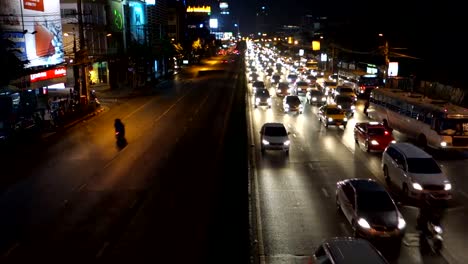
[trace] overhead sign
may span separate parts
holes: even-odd
[[[60,64],[64,62],[64,53],[62,35],[62,29],[60,13],[60,0],[26,0],[20,1],[0,0],[0,27],[4,32],[9,33],[14,32],[18,41],[14,41],[22,50],[24,46],[24,53],[17,56],[21,59],[25,58],[30,61],[25,67],[31,67]],[[18,33],[24,35],[19,38]]]
[[[60,67],[58,68],[49,70],[33,74],[30,75],[30,80],[31,82],[35,82],[45,80],[57,78],[66,76],[66,67]]]
[[[219,4],[219,8],[222,9],[227,9],[229,6],[227,2],[220,2]]]
[[[389,62],[388,69],[388,76],[390,77],[394,77],[398,76],[398,71],[399,67],[398,62]]]
[[[197,7],[188,6],[186,12],[191,13],[211,13],[211,6],[195,6]]]

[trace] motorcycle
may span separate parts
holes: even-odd
[[[441,226],[436,224],[431,221],[427,221],[424,223],[418,223],[421,227],[420,240],[422,248],[423,249],[429,249],[433,252],[437,254],[439,254],[443,246],[443,240],[442,233],[443,235],[443,230]],[[419,218],[418,221],[420,221]]]

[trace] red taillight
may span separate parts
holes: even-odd
[[[389,131],[384,131],[384,135],[388,136],[390,134]]]

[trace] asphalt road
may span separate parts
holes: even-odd
[[[43,261],[58,260],[62,262],[83,261],[115,261],[137,263],[155,262],[164,263],[214,263],[227,254],[226,249],[235,253],[230,263],[247,263],[249,256],[248,209],[246,159],[247,155],[244,94],[244,75],[239,72],[241,61],[222,65],[218,57],[198,67],[192,67],[152,95],[118,100],[105,100],[107,112],[74,127],[47,148],[32,148],[16,152],[23,157],[23,164],[17,161],[18,155],[9,160],[22,165],[7,173],[17,179],[7,186],[3,186],[0,198],[0,261]],[[114,136],[113,123],[114,118],[120,118],[126,126],[127,145],[123,148],[117,148]]]
[[[303,114],[285,114],[282,110],[282,99],[274,96],[272,109],[253,108],[250,89],[248,112],[250,136],[253,147],[251,151],[251,164],[254,168],[251,181],[254,186],[255,196],[252,206],[255,210],[256,234],[258,242],[256,250],[259,263],[277,264],[282,263],[306,263],[317,247],[323,240],[331,237],[352,235],[352,230],[346,219],[336,211],[335,200],[336,181],[349,178],[373,178],[384,184],[383,174],[380,167],[381,153],[368,153],[358,148],[354,141],[353,130],[356,120],[366,120],[365,116],[361,114],[363,106],[359,105],[357,114],[348,124],[346,129],[331,126],[327,128],[320,124],[316,115],[318,107],[306,105]],[[398,255],[386,252],[388,245],[379,246],[391,263],[468,263],[467,243],[464,239],[468,234],[466,224],[468,188],[465,178],[468,167],[465,155],[447,155],[439,153],[433,153],[454,184],[454,199],[443,224],[444,230],[445,245],[441,256],[420,252],[418,234],[415,228],[417,208],[409,204],[400,204],[399,206],[407,222],[407,231]],[[285,156],[282,152],[268,151],[263,157],[260,153],[260,138],[258,133],[264,122],[283,122],[290,133],[291,147],[289,156]],[[398,140],[408,140],[395,131]],[[400,198],[391,190],[397,202]],[[270,88],[270,94],[275,94],[275,90]],[[270,87],[269,81],[265,80],[266,86]]]

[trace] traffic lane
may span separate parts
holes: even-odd
[[[221,148],[225,132],[226,116],[230,110],[230,100],[233,90],[232,84],[223,79],[212,83],[218,89],[213,89],[208,98],[190,124],[185,136],[181,138],[162,169],[155,172],[159,175],[158,186],[152,189],[130,225],[123,235],[102,257],[108,261],[141,259],[158,261],[166,263],[180,262],[201,263],[212,263],[204,261],[216,252],[209,252],[209,225],[215,222],[216,216],[212,210],[217,202],[221,190],[217,190],[223,177],[219,165]],[[213,241],[223,241],[222,229]],[[214,81],[207,79],[207,85]]]
[[[16,235],[27,230],[54,229],[53,226],[45,228],[57,210],[69,208],[92,208],[95,202],[111,195],[113,191],[103,190],[103,196],[92,193],[88,199],[81,197],[86,197],[86,188],[91,180],[96,180],[101,177],[108,180],[100,180],[110,184],[115,182],[119,178],[130,178],[134,181],[140,181],[140,185],[144,184],[143,175],[127,173],[132,177],[125,177],[125,171],[136,172],[128,168],[117,175],[105,173],[115,166],[112,162],[119,156],[124,156],[126,160],[136,160],[132,154],[138,154],[142,147],[132,143],[137,141],[131,136],[135,129],[131,127],[133,119],[151,118],[145,122],[152,126],[156,116],[150,115],[151,109],[163,112],[159,115],[178,109],[171,107],[176,100],[167,98],[167,105],[161,101],[155,100],[156,104],[150,107],[151,103],[138,105],[141,110],[147,111],[149,115],[130,115],[132,110],[135,114],[138,107],[133,107],[130,102],[108,115],[97,119],[92,122],[96,127],[95,131],[88,125],[85,130],[84,126],[78,127],[62,141],[57,143],[52,149],[57,151],[56,155],[51,154],[49,158],[54,161],[41,168],[37,168],[34,178],[30,178],[32,187],[37,188],[33,191],[19,187],[14,191],[8,192],[10,200],[3,200],[5,207],[1,208],[14,210],[6,205],[13,203],[20,206],[13,212],[8,212],[10,216],[7,220],[11,225],[1,225],[9,230],[16,230]],[[126,121],[129,145],[120,153],[115,146],[115,139],[113,135],[113,120],[116,116],[123,117]],[[146,131],[147,135],[141,137],[151,142],[152,137],[164,138],[159,145],[163,154],[168,153],[172,143],[171,136],[177,136],[178,130],[168,136],[162,131],[164,127],[158,130],[150,130],[140,129],[140,131]],[[83,216],[84,212],[80,212],[68,221],[71,222]],[[177,112],[190,114],[191,108],[184,109]],[[112,154],[106,160],[98,159],[107,156],[106,152]],[[131,188],[138,188],[138,186],[127,185],[124,189]],[[156,154],[154,164],[160,162]],[[77,202],[81,206],[73,205],[72,201]],[[81,140],[74,140],[73,137],[81,137]],[[21,218],[22,215],[28,215],[27,219]],[[104,144],[103,148],[99,148],[99,143]],[[43,183],[42,186],[37,186],[37,182]],[[74,163],[75,167],[67,167]],[[103,134],[110,135],[103,138]],[[128,154],[122,154],[125,150]],[[136,199],[128,199],[132,202]],[[20,224],[25,221],[29,223]],[[33,204],[23,204],[29,202]],[[41,239],[33,234],[36,238]]]
[[[330,127],[327,129],[321,126],[314,114],[308,111],[303,115],[285,115],[277,110],[278,118],[274,118],[275,109],[264,111],[264,115],[256,109],[253,113],[255,128],[258,132],[263,122],[280,121],[284,122],[291,132],[291,149],[289,157],[285,157],[279,153],[273,153],[259,159],[257,163],[261,205],[260,209],[264,246],[267,263],[281,263],[286,260],[310,255],[319,243],[326,238],[343,235],[351,235],[352,231],[346,220],[337,215],[334,198],[336,182],[345,178],[375,178],[373,174],[366,166],[362,167],[364,157],[360,154],[352,155],[351,151],[345,145],[340,142],[339,128]],[[423,259],[418,248],[402,247],[399,258],[393,261],[397,263],[422,263]],[[321,221],[317,222],[317,212],[320,212]],[[310,230],[304,230],[304,222]],[[293,212],[295,207],[299,208],[298,212]],[[282,182],[275,185],[279,178]],[[386,255],[394,259],[395,255]],[[292,227],[300,227],[297,231]],[[260,144],[257,137],[256,145]],[[317,223],[316,227],[310,223]]]

